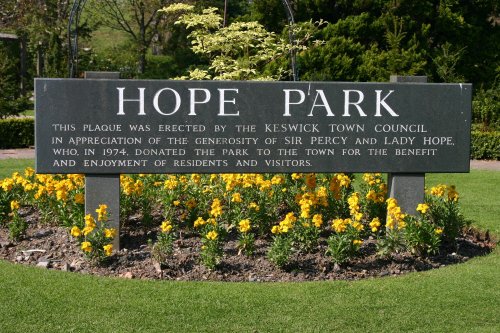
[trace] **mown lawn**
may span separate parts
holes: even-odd
[[[143,281],[103,278],[45,270],[0,262],[0,332],[313,332],[500,332],[500,252],[497,248],[493,253],[487,256],[473,259],[466,263],[432,271],[401,276],[350,282],[341,281],[305,283],[230,283]],[[499,199],[500,172],[486,171],[474,171],[470,174],[428,174],[427,181],[429,186],[439,183],[455,184],[461,195],[464,214],[475,221],[477,226],[500,235],[500,206]]]

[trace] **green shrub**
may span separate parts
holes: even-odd
[[[441,240],[441,234],[444,230],[438,227],[427,218],[424,216],[418,217],[409,215],[405,218],[406,224],[404,231],[404,236],[407,248],[414,254],[420,256],[432,255],[438,253]]]
[[[25,147],[34,146],[34,119],[30,118],[10,118],[8,119],[0,119],[0,149],[20,148]]]
[[[472,112],[473,122],[481,125],[482,130],[500,130],[500,84],[497,83],[491,88],[487,90],[481,88],[476,94],[473,100],[472,104],[473,108]]]
[[[476,131],[472,131],[471,136],[471,159],[479,159],[500,160],[500,131],[488,132]]]

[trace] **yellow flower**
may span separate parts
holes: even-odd
[[[360,207],[359,206],[360,196],[358,192],[355,192],[351,194],[348,199],[348,203],[350,210],[350,214],[352,215],[356,215],[359,211]]]
[[[438,235],[441,235],[443,233],[443,229],[441,228],[436,228],[434,232]]]
[[[415,209],[418,211],[422,213],[423,214],[425,214],[429,208],[430,207],[426,204],[424,203],[422,204],[418,204],[417,208]]]
[[[215,231],[209,231],[206,236],[207,239],[209,240],[213,240],[217,239],[218,235],[219,234]]]
[[[198,184],[200,182],[201,178],[202,177],[198,174],[193,174],[191,175],[191,179],[194,183]]]
[[[454,185],[452,185],[447,188],[448,190],[448,200],[451,201],[458,201],[459,197],[459,195]]]
[[[315,214],[312,219],[312,221],[315,226],[315,227],[320,228],[323,223],[323,219],[321,214]]]
[[[104,252],[106,256],[111,256],[113,250],[113,246],[112,244],[108,244],[103,246]]]
[[[362,224],[357,221],[352,221],[351,224],[356,230],[360,231],[364,230],[364,228],[363,224]]]
[[[82,233],[82,232],[78,226],[74,226],[72,227],[70,232],[71,236],[76,237],[80,237]]]
[[[309,218],[310,214],[311,205],[309,204],[305,203],[301,205],[301,213],[300,217],[305,218]]]
[[[432,195],[440,197],[444,196],[444,194],[446,189],[446,185],[443,185],[441,184],[431,188],[431,191],[430,191]]]
[[[215,198],[212,203],[211,208],[210,214],[214,217],[218,217],[222,215],[223,212],[220,200],[217,198]]]
[[[167,233],[171,231],[173,227],[172,226],[170,221],[166,220],[167,221],[163,221],[160,228],[161,228],[162,232]]]
[[[116,230],[113,228],[105,228],[104,230],[104,234],[106,238],[114,238],[116,235]]]
[[[186,207],[190,210],[194,209],[197,205],[196,199],[192,198],[190,199],[186,202]]]
[[[98,209],[96,209],[96,213],[98,213],[98,221],[106,221],[107,219],[107,210],[108,206],[105,204],[100,204]]]
[[[280,229],[278,225],[276,225],[272,227],[271,232],[274,234],[278,234]]]
[[[289,224],[284,223],[280,223],[279,230],[280,233],[286,233],[288,232],[290,228]]]
[[[274,185],[279,185],[285,182],[284,178],[280,175],[276,175],[271,179],[271,183]]]
[[[363,217],[363,213],[357,212],[359,213],[354,214],[354,217],[356,221],[361,221],[362,217]]]
[[[173,190],[177,187],[179,182],[178,181],[176,176],[169,176],[169,179],[165,180],[164,184],[164,188],[167,190]]]
[[[336,175],[337,181],[339,182],[340,186],[345,187],[349,187],[351,180],[348,175],[346,175],[342,173]]]
[[[248,232],[251,228],[250,221],[249,219],[244,219],[239,222],[239,228],[240,232],[244,233]]]
[[[379,227],[381,226],[381,222],[380,222],[379,218],[375,218],[369,223],[370,229],[371,227],[372,232],[377,232]]]
[[[231,202],[240,203],[242,202],[241,194],[236,192],[232,194]]]
[[[314,189],[316,186],[316,174],[312,173],[306,175],[306,181],[305,179],[306,186],[310,189]]]
[[[20,208],[20,205],[18,201],[14,200],[10,202],[10,206],[12,211],[16,210]]]
[[[92,229],[96,227],[96,225],[95,220],[91,214],[87,214],[84,219],[85,219],[85,224],[87,227],[91,227]]]
[[[83,235],[86,236],[91,233],[94,229],[94,227],[90,226],[86,226],[82,231]]]
[[[173,205],[175,206],[179,206],[181,202],[179,200],[175,200],[174,202],[173,200]]]
[[[202,226],[206,224],[206,222],[202,217],[198,217],[196,221],[195,219],[194,226],[196,228],[200,226]]]
[[[358,246],[359,246],[364,242],[361,240],[353,240],[353,245]]]
[[[251,202],[248,207],[251,209],[252,209],[258,212],[260,209],[259,205],[257,203],[253,202]]]
[[[370,189],[366,195],[366,199],[372,201],[377,202],[378,198],[378,197],[375,191],[371,189]]]
[[[341,233],[345,231],[347,227],[348,224],[352,222],[351,221],[350,219],[342,219],[341,218],[333,220],[332,229],[337,233]]]
[[[25,169],[24,173],[25,177],[30,177],[34,175],[35,171],[33,168],[29,167]]]
[[[83,194],[81,193],[77,193],[76,195],[75,193],[74,200],[76,204],[83,204],[85,203],[85,199]]]
[[[67,191],[63,190],[57,190],[56,193],[56,199],[59,201],[66,201],[67,199]]]
[[[85,241],[81,243],[81,249],[85,252],[91,252],[92,250],[92,244],[90,242],[86,241]]]

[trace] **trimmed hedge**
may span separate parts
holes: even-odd
[[[500,160],[500,131],[488,132],[476,131],[472,131],[471,136],[471,159],[479,159],[496,160]]]
[[[8,119],[0,120],[0,149],[23,148],[35,145],[34,144],[34,118],[10,118]],[[486,132],[473,130],[471,133],[471,159],[477,159],[500,160],[500,132]]]
[[[34,145],[34,118],[9,118],[7,119],[0,119],[0,149],[23,148],[29,147]]]

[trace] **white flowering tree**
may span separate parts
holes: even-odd
[[[195,12],[195,7],[187,4],[177,3],[164,8],[160,10],[168,15],[177,16],[175,24],[183,25],[190,31],[188,37],[191,42],[191,47],[194,53],[206,57],[209,63],[208,67],[190,70],[188,75],[180,79],[202,80],[206,79],[217,80],[278,80],[289,74],[287,61],[280,60],[287,57],[292,47],[300,51],[306,49],[305,43],[312,35],[304,32],[302,41],[296,45],[292,46],[282,37],[272,32],[267,31],[259,22],[235,22],[223,28],[223,17],[217,12],[217,8],[208,8],[199,13]],[[272,62],[275,66],[269,66]]]

